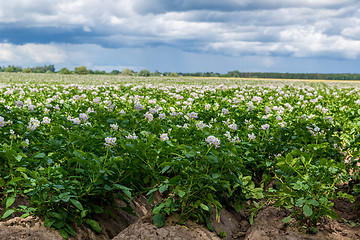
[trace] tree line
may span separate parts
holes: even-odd
[[[149,77],[152,76],[165,76],[174,77],[181,76],[204,77],[220,77],[243,78],[257,78],[280,79],[313,79],[336,80],[360,80],[360,73],[292,73],[270,72],[241,72],[237,70],[226,72],[228,73],[223,74],[211,72],[198,72],[194,73],[174,72],[161,72],[157,71],[151,72],[146,69],[144,69],[138,72],[128,68],[121,70],[113,70],[109,72],[104,71],[87,69],[87,67],[83,66],[75,67],[73,71],[66,68],[63,68],[56,72],[54,65],[48,65],[23,68],[20,66],[9,65],[8,67],[0,67],[0,72],[12,72],[35,73],[47,73],[70,74],[76,74],[83,75],[87,74],[110,75],[137,76]]]
[[[152,72],[146,69],[144,69],[138,72],[127,68],[121,71],[119,70],[113,70],[110,72],[88,69],[84,66],[75,67],[73,71],[72,71],[67,68],[62,68],[58,71],[55,71],[54,65],[48,65],[23,68],[20,66],[10,65],[7,67],[0,67],[0,72],[11,72],[34,73],[47,73],[70,74],[75,74],[84,75],[88,74],[107,75],[113,75],[136,76],[142,76],[146,77],[155,76],[164,76],[177,77],[179,74],[172,72],[166,72],[162,73],[158,71]]]
[[[224,74],[210,72],[200,73],[202,72],[194,73],[179,73],[179,75],[183,76],[206,77],[220,77],[243,78],[254,78],[277,79],[312,79],[335,80],[360,80],[360,73],[292,73],[270,72],[241,72],[236,70],[234,71],[229,71],[228,73]]]

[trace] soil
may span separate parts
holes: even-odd
[[[303,233],[299,230],[281,221],[287,216],[287,213],[271,206],[262,209],[257,215],[252,225],[249,224],[248,215],[245,210],[239,213],[232,210],[225,209],[221,212],[220,219],[211,218],[211,223],[214,228],[214,232],[210,231],[203,225],[188,221],[185,226],[177,225],[177,215],[172,216],[167,219],[164,227],[158,228],[152,224],[151,206],[147,205],[147,200],[143,195],[134,200],[131,204],[137,216],[131,215],[121,210],[112,211],[111,217],[105,214],[99,215],[95,218],[100,224],[103,230],[101,234],[97,234],[84,226],[80,227],[74,226],[76,233],[76,237],[71,239],[131,240],[144,239],[184,239],[215,240],[219,239],[262,240],[322,240],[326,239],[335,240],[351,240],[360,239],[360,224],[356,224],[360,216],[360,210],[355,208],[356,205],[344,199],[338,199],[334,201],[334,208],[339,216],[338,220],[325,219],[319,224],[317,234],[311,234]],[[24,219],[18,216],[0,222],[0,240],[4,239],[49,240],[57,240],[63,239],[57,231],[49,229],[44,226],[42,218],[30,216]],[[15,204],[26,204],[26,200],[19,198]],[[124,206],[122,202],[117,202],[117,206]]]

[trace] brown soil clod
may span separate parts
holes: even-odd
[[[164,227],[158,229],[152,222],[151,206],[148,205],[147,200],[143,195],[133,200],[131,204],[137,216],[131,215],[119,209],[112,211],[111,216],[104,214],[96,215],[96,219],[100,224],[103,230],[101,234],[97,234],[84,226],[79,227],[74,226],[76,233],[76,237],[69,239],[109,240],[111,239],[116,240],[149,239],[153,240],[160,239],[218,240],[221,239],[260,240],[322,240],[326,239],[335,240],[353,240],[360,239],[360,229],[359,225],[351,226],[349,222],[357,220],[359,215],[359,210],[354,208],[347,200],[338,199],[335,202],[334,208],[338,213],[340,217],[338,221],[325,218],[318,226],[318,230],[316,234],[304,234],[297,229],[281,222],[288,214],[274,207],[267,207],[259,211],[252,226],[249,223],[246,212],[237,213],[233,210],[225,209],[221,212],[219,221],[213,217],[210,221],[214,229],[214,232],[209,231],[204,225],[188,221],[185,226],[177,225],[177,215],[172,215],[166,221]],[[34,240],[57,240],[63,239],[57,231],[49,229],[44,226],[41,218],[30,216],[24,219],[16,216],[0,222],[0,240],[7,239],[15,240],[19,239]],[[117,202],[117,206],[123,206],[123,203]],[[347,222],[341,221],[346,218]]]

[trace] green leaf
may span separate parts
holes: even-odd
[[[64,221],[60,220],[56,220],[53,224],[52,226],[56,228],[56,229],[60,229],[64,227],[65,225]]]
[[[146,195],[149,195],[154,192],[158,190],[158,188],[154,188],[150,190]]]
[[[256,199],[262,199],[264,197],[263,193],[263,189],[261,188],[254,188],[252,194],[252,196]]]
[[[15,177],[11,179],[8,183],[8,184],[12,184],[22,180],[24,178],[19,177]]]
[[[161,172],[163,175],[169,168],[170,170],[170,167],[172,166],[168,165],[164,167]]]
[[[214,231],[214,229],[210,221],[207,217],[205,217],[206,225],[208,229],[212,232]]]
[[[159,188],[159,192],[162,193],[168,189],[169,185],[167,184],[165,185],[161,185]]]
[[[177,191],[178,196],[182,198],[183,197],[184,197],[186,193],[183,191],[179,189]]]
[[[34,158],[44,158],[46,156],[45,153],[36,153],[38,154],[34,155]]]
[[[196,152],[195,152],[192,150],[188,152],[187,151],[185,155],[187,156],[185,157],[192,158],[196,156]]]
[[[17,155],[13,157],[16,159],[19,163],[22,159],[22,155]]]
[[[66,188],[62,185],[54,185],[54,187],[59,188],[57,189],[61,190]]]
[[[26,168],[22,167],[18,167],[15,171],[24,172],[29,172]]]
[[[206,211],[209,211],[209,207],[206,205],[202,203],[201,202],[200,207]]]
[[[163,226],[165,223],[165,216],[164,216],[161,214],[157,214],[153,216],[153,224],[159,228],[163,227]]]
[[[152,193],[148,199],[148,204],[151,205],[154,201],[154,194],[153,195]]]
[[[218,162],[218,157],[214,155],[210,155],[206,156],[206,158],[207,159],[209,163],[213,164],[217,164]]]
[[[81,152],[74,150],[73,152],[74,156],[75,156],[81,159],[83,158],[83,154]]]
[[[6,204],[6,209],[10,207],[15,201],[15,197],[9,197],[8,199],[7,197]]]
[[[74,237],[76,236],[76,232],[75,231],[71,226],[67,225],[66,224],[67,228],[65,230]]]
[[[159,205],[155,207],[152,211],[154,215],[156,215],[160,214],[161,209],[166,205],[164,203],[160,203]]]
[[[212,194],[210,192],[209,194],[208,192],[207,197],[210,202],[214,202],[215,200]]]
[[[292,165],[293,159],[292,155],[289,153],[286,155],[286,162],[290,165]]]
[[[235,206],[235,210],[238,214],[243,208],[244,210],[244,205],[239,201],[237,201],[236,203],[235,201],[234,208]]]
[[[1,187],[5,185],[5,180],[2,178],[0,178],[0,185]]]
[[[167,140],[165,141],[169,146],[174,147],[174,146],[170,140]]]
[[[81,218],[82,218],[86,217],[88,210],[85,210],[81,211],[81,215],[80,213]]]
[[[319,206],[319,202],[313,199],[312,199],[307,202],[314,206]]]
[[[82,204],[78,201],[74,199],[70,199],[70,201],[74,206],[80,210],[83,210],[83,208]]]
[[[4,219],[8,217],[13,213],[16,211],[12,209],[8,209],[10,210],[5,211],[1,218]]]
[[[253,225],[254,221],[254,212],[252,212],[250,216],[249,221],[250,225]]]
[[[9,160],[13,160],[15,155],[17,155],[17,152],[14,150],[7,150],[5,153],[6,158]]]
[[[63,193],[65,194],[60,194],[59,197],[62,201],[67,202],[70,200],[71,196],[72,195],[66,195],[69,193]]]
[[[303,207],[303,212],[305,216],[310,217],[313,213],[312,209],[311,208],[308,204],[305,204]]]
[[[50,228],[56,220],[56,219],[45,217],[44,224],[45,227]]]
[[[131,192],[130,192],[132,189],[122,185],[118,184],[113,184],[114,187],[118,189],[121,189],[124,193],[124,194],[130,198],[131,198]]]
[[[160,164],[159,167],[161,168],[162,167],[175,165],[179,164],[176,162],[164,162]]]
[[[213,173],[212,176],[213,179],[217,179],[217,178],[221,177],[221,174],[217,173]]]
[[[303,197],[298,199],[297,200],[295,206],[298,207],[302,205],[306,202],[304,198]]]
[[[338,219],[338,214],[334,211],[330,209],[329,209],[326,214],[326,216],[327,216],[332,219]]]
[[[97,233],[101,233],[102,229],[98,222],[94,220],[90,219],[86,219],[86,223],[90,226],[90,228],[96,232]]]
[[[67,232],[62,228],[58,230],[60,231],[59,232],[62,237],[66,239],[69,239],[69,236]]]
[[[101,207],[97,205],[92,205],[92,207],[95,213],[100,214],[104,212],[104,209]]]
[[[30,214],[28,211],[26,214],[25,212],[22,216],[21,214],[21,218],[23,218],[23,219],[29,216]]]
[[[131,198],[131,196],[132,196],[130,191],[128,190],[122,190],[122,191],[127,197]]]
[[[291,216],[289,216],[287,217],[282,220],[284,222],[282,223],[286,223],[290,222],[291,218]]]
[[[52,218],[59,219],[57,220],[62,220],[63,219],[62,215],[56,212],[48,212],[47,215]]]

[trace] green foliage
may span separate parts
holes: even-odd
[[[343,166],[333,160],[321,158],[317,159],[312,156],[316,156],[315,150],[316,146],[312,145],[308,145],[303,151],[295,150],[283,157],[277,158],[274,173],[277,180],[275,189],[271,189],[268,191],[275,193],[274,197],[276,200],[275,205],[287,209],[291,211],[291,216],[295,217],[299,224],[305,226],[309,229],[316,226],[323,216],[333,218],[337,218],[336,212],[331,209],[333,205],[332,201],[336,196],[336,183],[346,179],[346,173]],[[283,220],[287,222],[291,219],[287,217]],[[320,144],[318,147],[321,148]]]
[[[89,73],[86,67],[87,66],[78,66],[80,67],[75,67],[74,72],[75,74],[84,75],[88,74]]]
[[[21,72],[22,70],[22,68],[20,67],[13,66],[9,66],[5,68],[4,67],[4,72]]]
[[[135,73],[131,70],[127,68],[125,69],[121,72],[122,77],[123,76],[133,76],[134,74]]]
[[[31,72],[38,73],[51,73],[55,72],[55,68],[54,65],[46,65],[42,66],[36,66],[31,69],[33,71]]]
[[[25,68],[25,70],[24,68],[22,72],[25,73],[32,73],[32,70],[29,68]]]
[[[162,72],[161,74],[160,72],[156,70],[156,71],[151,73],[151,76],[162,76]]]
[[[224,231],[220,231],[218,234],[219,237],[221,238],[225,238],[227,235],[228,234]]]
[[[51,80],[41,79],[41,85],[23,84],[38,75],[19,74],[21,78],[32,77],[20,82],[8,74],[3,73],[10,85],[1,89],[0,117],[0,198],[5,210],[0,213],[3,220],[17,213],[22,213],[24,217],[35,214],[45,217],[45,226],[58,230],[65,239],[75,235],[74,224],[84,225],[99,234],[102,230],[95,215],[110,212],[117,199],[127,204],[123,209],[131,213],[130,201],[135,196],[145,194],[150,204],[154,202],[155,194],[162,195],[162,200],[152,208],[154,224],[161,228],[170,214],[178,214],[180,224],[190,219],[203,223],[212,231],[210,220],[213,214],[218,221],[222,208],[249,209],[250,223],[254,221],[259,210],[270,203],[288,210],[290,214],[283,220],[290,223],[292,219],[311,232],[315,232],[317,223],[324,217],[336,218],[331,201],[336,198],[347,198],[353,201],[359,193],[358,176],[360,104],[356,88],[350,85],[343,88],[312,84],[296,86],[276,83],[236,84],[229,86],[223,84],[205,85],[206,81],[184,79],[158,78],[156,84],[149,84],[149,79],[120,78],[116,76],[66,76],[52,75]],[[19,195],[29,200],[30,206],[18,206],[14,203]],[[349,192],[341,192],[336,189],[339,182],[349,182]],[[264,191],[270,182],[274,187]],[[64,68],[60,72],[70,72]]]
[[[59,72],[59,74],[71,74],[71,71],[66,68],[62,68]]]
[[[148,70],[144,69],[142,70],[137,74],[138,76],[149,77],[150,76],[150,72]]]
[[[180,76],[176,73],[172,72],[172,74],[171,72],[169,76],[172,77],[176,77]]]

